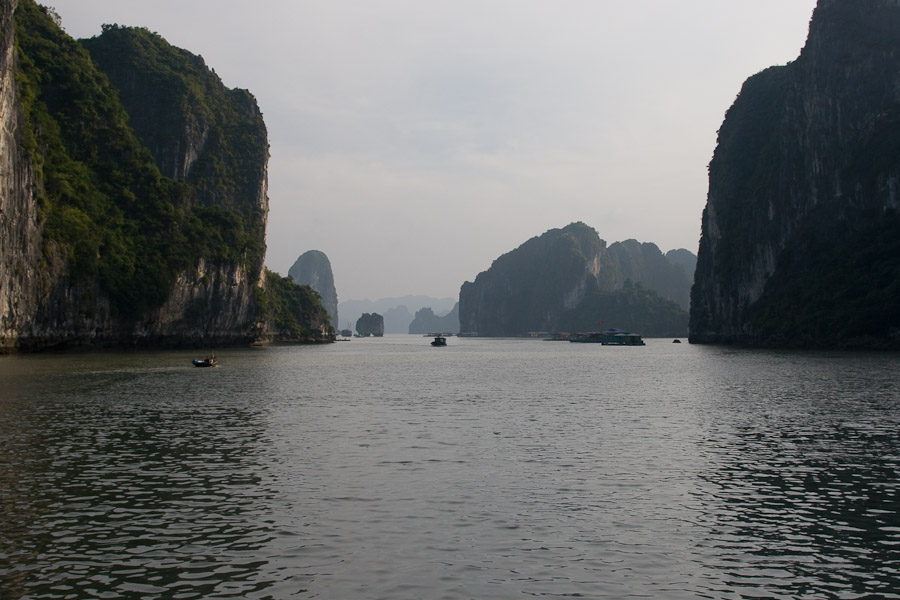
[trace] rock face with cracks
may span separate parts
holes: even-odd
[[[326,339],[324,309],[304,295],[294,305],[303,309],[297,316],[285,315],[282,298],[265,289],[265,230],[268,207],[267,186],[268,141],[262,116],[250,92],[226,89],[200,57],[174,47],[145,29],[104,26],[103,35],[79,42],[64,34],[54,13],[30,0],[0,0],[0,352],[81,346],[210,346],[281,338]]]
[[[785,66],[770,68],[748,79],[724,120],[710,167],[709,189],[691,301],[690,340],[697,343],[729,343],[782,347],[900,347],[900,217],[898,211],[900,172],[900,0],[821,0],[814,12],[807,42],[797,60]]]

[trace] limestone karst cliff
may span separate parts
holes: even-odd
[[[171,45],[160,36],[142,28],[104,25],[101,35],[80,42],[117,90],[121,102],[128,114],[128,124],[140,141],[151,153],[162,175],[191,185],[190,202],[203,213],[224,209],[238,214],[247,233],[254,240],[264,237],[268,209],[267,182],[268,143],[266,127],[255,99],[248,90],[226,88],[215,72],[209,69],[201,57]],[[248,244],[253,269],[261,269],[263,252],[252,244]]]
[[[661,260],[666,260],[655,245],[644,245],[632,241],[620,244],[612,253],[594,229],[582,223],[573,223],[564,228],[551,230],[526,242],[516,249],[496,259],[488,270],[479,274],[474,281],[464,283],[460,291],[459,307],[460,331],[485,336],[518,336],[530,331],[588,331],[597,329],[601,320],[609,326],[640,332],[645,335],[683,336],[687,330],[687,311],[674,302],[660,296],[643,278],[653,270],[645,267],[656,255]],[[683,272],[681,268],[670,265],[675,273]]]
[[[307,285],[319,294],[323,305],[328,312],[331,323],[334,327],[338,327],[338,301],[331,264],[326,254],[317,250],[310,250],[299,256],[287,273],[298,284]]]
[[[34,198],[35,167],[29,157],[18,148],[22,129],[25,124],[16,84],[15,23],[13,16],[17,0],[0,0],[0,351],[14,343],[15,333],[28,326],[34,317],[36,301],[44,288],[40,268],[42,249],[38,205]]]
[[[710,178],[691,304],[690,337],[692,342],[815,347],[899,347],[900,339],[900,217],[897,212],[900,183],[900,0],[820,0],[811,21],[808,39],[798,59],[785,66],[770,68],[748,79],[726,115],[710,167]]]
[[[206,78],[211,88],[197,88],[195,78],[203,59],[172,48],[146,29],[114,28],[116,35],[152,42],[133,55],[123,52],[117,56],[122,63],[167,64],[167,70],[136,68],[128,73],[134,85],[177,92],[181,84],[200,90],[171,117],[185,121],[197,110],[225,129],[241,130],[234,136],[210,126],[204,141],[177,127],[164,132],[189,156],[197,156],[189,172],[165,174],[130,125],[131,113],[140,114],[140,100],[127,111],[109,77],[99,70],[82,44],[65,35],[54,13],[30,0],[0,0],[0,124],[0,351],[72,346],[226,344],[276,338],[289,329],[291,340],[324,338],[325,313],[318,304],[306,307],[303,319],[287,314],[285,297],[272,297],[263,265],[265,246],[267,140],[261,116],[250,94],[225,90],[214,76]],[[228,163],[221,157],[240,153],[238,163]],[[217,110],[224,110],[228,123],[217,121]]]

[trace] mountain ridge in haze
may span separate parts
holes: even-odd
[[[414,318],[414,313],[425,307],[429,307],[439,316],[445,315],[451,311],[458,300],[451,298],[438,298],[422,295],[409,295],[401,297],[391,297],[374,300],[367,299],[361,300],[350,299],[339,303],[338,308],[342,321],[341,329],[348,323],[354,323],[362,314],[377,312],[384,317],[384,333],[396,333],[405,334],[409,333],[409,326]]]

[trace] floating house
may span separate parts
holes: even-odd
[[[577,333],[571,336],[570,341],[574,343],[599,343],[603,345],[630,346],[643,346],[645,343],[640,335],[617,329],[610,329],[602,332],[595,332]]]

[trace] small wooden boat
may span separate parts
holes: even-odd
[[[217,366],[217,360],[214,354],[204,359],[193,359],[193,365],[196,367],[212,367]]]
[[[445,337],[439,335],[434,337],[434,339],[431,343],[432,346],[447,346],[447,342]]]

